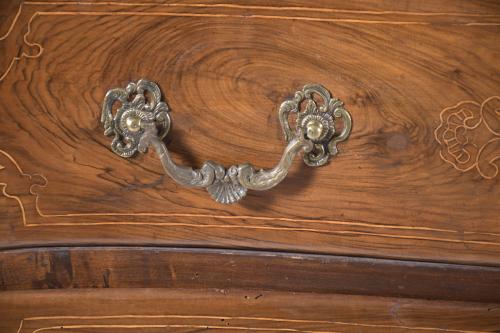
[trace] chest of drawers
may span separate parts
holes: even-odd
[[[0,110],[0,276],[1,332],[73,331],[78,332],[169,331],[176,332],[249,330],[303,332],[400,331],[409,330],[492,331],[500,329],[500,218],[500,5],[495,1],[255,1],[41,1],[1,2]],[[146,152],[123,158],[140,141],[133,136],[143,132],[154,107],[159,140]],[[242,187],[245,162],[269,171]],[[150,85],[143,96],[153,107],[141,104],[141,78],[157,83],[162,98]],[[169,162],[200,168],[207,161],[216,161],[195,174],[176,169]],[[169,160],[159,159],[154,149],[168,149]],[[109,101],[109,95],[129,106],[119,109]],[[290,116],[290,131],[287,138],[286,116]],[[299,148],[292,147],[293,138],[302,142]],[[239,201],[229,205],[212,200]]]

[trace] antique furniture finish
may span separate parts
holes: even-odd
[[[0,127],[0,332],[243,332],[491,332],[500,330],[500,2],[484,0],[394,1],[286,0],[282,1],[104,0],[0,1]]]

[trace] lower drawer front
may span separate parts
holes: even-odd
[[[491,332],[500,330],[500,319],[499,306],[494,304],[432,301],[359,296],[327,295],[300,293],[268,292],[257,290],[218,289],[214,290],[166,289],[107,289],[103,290],[61,290],[10,292],[0,293],[0,331],[4,333],[69,332],[117,333],[130,332],[177,332],[181,333],[206,332],[285,332],[308,333],[362,332]]]

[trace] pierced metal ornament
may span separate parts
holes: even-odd
[[[352,125],[352,121],[349,113],[344,108],[343,102],[338,99],[332,98],[330,93],[321,85],[315,84],[313,85],[306,85],[301,91],[297,91],[293,99],[283,102],[279,110],[279,118],[285,137],[288,143],[294,136],[304,135],[306,139],[311,140],[314,144],[312,150],[305,153],[303,158],[305,163],[310,166],[320,166],[326,164],[331,156],[335,156],[338,153],[337,144],[347,139],[350,133]],[[290,113],[296,113],[297,117],[295,133],[293,134],[288,121]],[[342,132],[336,136],[335,123],[335,118],[342,118],[344,123]],[[319,104],[314,98],[315,94],[321,99]]]
[[[105,97],[102,109],[101,121],[105,129],[104,134],[108,136],[115,135],[111,144],[111,149],[117,154],[122,157],[131,157],[138,151],[140,138],[144,135],[146,124],[154,124],[158,130],[158,137],[163,140],[170,128],[171,121],[167,104],[161,101],[161,93],[159,87],[153,82],[146,80],[140,80],[136,83],[129,83],[125,89],[117,88],[108,91]],[[119,101],[122,105],[118,109],[115,115],[112,114],[112,106]],[[146,98],[146,92],[150,93]]]
[[[117,88],[109,90],[104,99],[101,120],[105,129],[104,134],[108,136],[114,135],[111,145],[111,150],[118,155],[127,158],[132,157],[137,151],[145,153],[149,146],[153,146],[159,156],[166,173],[178,183],[185,186],[206,188],[212,198],[219,203],[230,204],[237,202],[246,196],[247,190],[266,190],[275,186],[285,178],[296,154],[304,150],[304,162],[310,166],[320,166],[326,164],[330,157],[338,153],[337,144],[347,139],[351,130],[352,124],[350,115],[340,100],[331,97],[330,93],[321,85],[306,85],[301,91],[297,91],[293,99],[283,102],[279,110],[279,118],[287,144],[279,163],[273,169],[256,171],[253,165],[249,164],[234,165],[226,169],[221,165],[211,161],[206,161],[200,169],[176,165],[170,157],[166,146],[162,141],[170,129],[171,121],[167,104],[161,101],[161,93],[159,87],[153,82],[141,78],[137,83],[129,83],[125,89]],[[290,128],[289,119],[290,113],[297,113],[294,131]],[[343,125],[342,131],[337,135],[335,127],[337,119],[342,119]],[[113,116],[112,108],[117,102],[121,104]]]

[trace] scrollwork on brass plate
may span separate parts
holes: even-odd
[[[332,98],[329,92],[323,86],[315,84],[316,85],[305,85],[302,91],[297,91],[293,99],[283,102],[279,110],[279,119],[284,132],[285,138],[288,142],[295,136],[299,136],[305,134],[306,138],[313,142],[313,149],[304,154],[304,162],[310,166],[321,166],[328,162],[329,157],[338,153],[337,144],[348,138],[352,125],[352,121],[350,115],[344,108],[343,102],[338,99]],[[292,133],[288,120],[289,113],[297,113],[296,132]],[[343,130],[339,135],[335,135],[335,118],[342,118],[344,122]],[[321,104],[314,100],[314,95],[321,97]],[[305,108],[300,107],[304,102]]]
[[[157,134],[160,139],[164,138],[170,129],[170,117],[168,113],[169,109],[166,103],[161,101],[161,93],[159,88],[155,83],[145,80],[140,80],[136,83],[129,83],[125,89],[117,88],[108,91],[105,97],[102,110],[101,121],[104,125],[105,130],[104,135],[109,135],[115,134],[110,148],[121,157],[131,157],[138,151],[140,139],[145,132],[146,124],[154,124],[159,130]],[[117,101],[122,104],[114,116],[112,113],[112,107]],[[145,92],[150,92],[150,96],[147,102]]]
[[[167,174],[181,185],[206,188],[213,199],[220,203],[229,204],[237,202],[245,196],[248,189],[257,190],[266,190],[275,186],[285,178],[296,154],[303,150],[305,164],[316,167],[326,164],[330,157],[338,153],[337,144],[348,137],[352,125],[351,118],[340,100],[331,97],[330,93],[322,85],[307,85],[290,100],[284,102],[279,109],[279,118],[287,143],[281,159],[273,169],[256,171],[251,164],[232,165],[227,169],[212,161],[206,161],[200,169],[177,165],[172,160],[166,147],[162,140],[167,134],[170,128],[171,121],[167,104],[161,101],[161,93],[159,87],[153,82],[143,79],[135,83],[130,83],[125,89],[119,88],[112,89],[106,94],[103,105],[101,121],[105,127],[104,135],[115,135],[111,144],[112,151],[125,158],[132,157],[137,151],[145,152],[150,145],[156,150]],[[288,118],[291,112],[297,114],[295,129],[291,129]],[[343,128],[340,134],[336,132],[335,123],[338,118],[343,120]],[[114,115],[112,110],[115,103],[122,103]],[[315,100],[316,95],[321,101]]]

